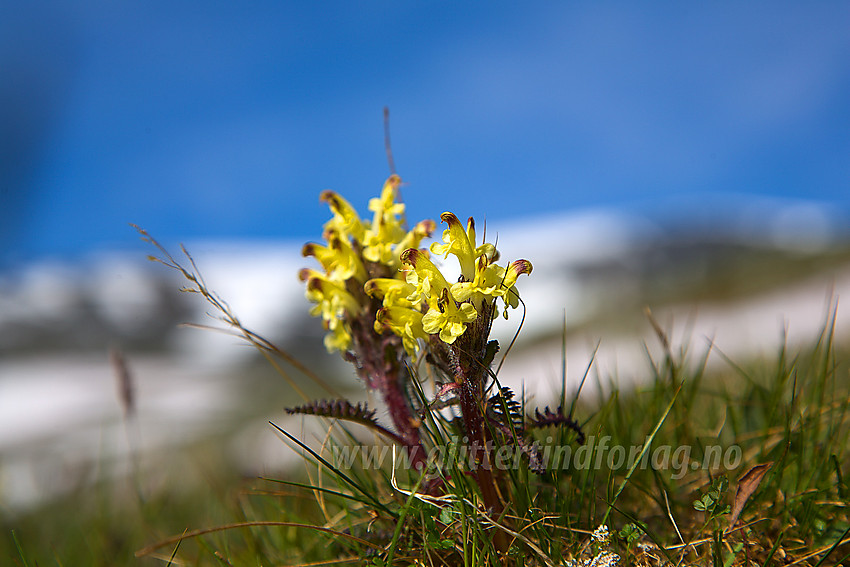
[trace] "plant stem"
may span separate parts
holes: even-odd
[[[349,359],[355,364],[358,373],[369,388],[379,392],[387,408],[396,431],[403,441],[410,464],[415,471],[425,465],[426,454],[421,442],[418,426],[403,389],[403,381],[406,370],[398,354],[403,352],[400,338],[392,333],[378,334],[374,332],[374,315],[379,307],[372,304],[372,309],[367,312],[362,321],[352,321],[351,326],[356,355]]]
[[[483,418],[478,405],[478,401],[473,391],[474,387],[467,381],[462,384],[459,390],[459,397],[460,405],[466,427],[470,445],[474,450],[474,455],[481,455],[480,462],[474,463],[473,473],[482,493],[482,498],[486,507],[492,514],[497,515],[501,512],[501,502],[498,496],[492,471],[492,465],[489,454],[492,444],[488,443],[484,428]]]
[[[470,460],[480,454],[480,463],[477,459],[471,464],[473,467],[472,474],[479,487],[484,505],[491,517],[498,518],[503,509],[494,478],[490,453],[492,442],[488,441],[488,436],[485,428],[483,416],[479,404],[483,395],[481,388],[481,381],[473,379],[468,375],[462,378],[458,394],[460,406],[470,445],[472,451]],[[494,533],[494,546],[500,554],[507,553],[508,543],[504,532],[498,529]]]
[[[478,317],[456,341],[446,349],[446,367],[451,369],[455,383],[458,385],[458,398],[470,450],[471,472],[480,490],[483,503],[491,517],[498,518],[504,509],[493,472],[491,456],[492,442],[485,424],[483,411],[484,388],[487,372],[487,347],[492,319],[493,302],[484,302],[477,307],[479,311]],[[497,528],[493,536],[493,542],[497,551],[504,556],[508,548],[506,534]]]

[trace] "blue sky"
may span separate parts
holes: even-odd
[[[425,3],[403,2],[108,3],[91,1],[51,7],[5,3],[0,10],[0,64],[7,78],[0,87],[0,193],[4,216],[0,230],[0,265],[46,256],[73,257],[103,248],[142,248],[127,222],[139,223],[167,244],[204,238],[317,238],[328,215],[317,194],[330,187],[363,210],[388,173],[383,144],[382,107],[391,108],[393,147],[410,218],[437,218],[444,209],[495,221],[559,210],[604,207],[677,215],[736,206],[742,196],[813,202],[846,214],[850,200],[850,3],[555,3]]]

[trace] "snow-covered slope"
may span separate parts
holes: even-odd
[[[142,441],[146,447],[162,447],[204,436],[244,397],[234,377],[256,354],[241,341],[225,334],[176,327],[182,321],[222,326],[201,297],[177,292],[185,283],[175,271],[125,254],[100,254],[81,264],[41,263],[0,278],[0,442],[0,508],[26,505],[44,497],[54,478],[44,471],[79,467],[81,463],[122,458],[127,449],[113,375],[106,353],[108,345],[123,345],[139,376],[138,405]],[[669,254],[659,263],[656,247],[665,237],[663,229],[637,217],[612,212],[596,211],[488,225],[488,240],[496,239],[504,261],[524,257],[533,262],[535,272],[518,283],[527,309],[523,332],[527,342],[508,359],[499,377],[518,391],[524,381],[543,404],[549,402],[559,386],[561,367],[560,330],[565,318],[572,333],[568,340],[567,365],[569,384],[578,383],[598,340],[602,341],[596,364],[602,376],[616,375],[627,381],[646,372],[642,339],[652,342],[647,324],[606,332],[590,325],[602,311],[624,319],[640,317],[640,294],[647,271],[663,271],[677,265],[677,257]],[[279,343],[321,345],[321,323],[310,317],[297,271],[313,261],[300,255],[301,242],[255,243],[189,242],[187,246],[208,286],[224,299],[245,326]],[[786,325],[790,341],[810,340],[823,322],[829,291],[850,295],[850,272],[837,270],[827,277],[815,276],[755,297],[742,297],[729,302],[665,305],[655,313],[662,324],[671,321],[675,337],[690,325],[690,337],[698,349],[708,338],[733,358],[776,349]],[[240,461],[258,470],[278,458],[249,451],[239,442]],[[521,318],[518,312],[507,322],[499,320],[493,332],[506,346]],[[842,307],[838,312],[837,331],[843,337],[850,325]],[[264,429],[267,415],[249,426]],[[739,242],[740,235],[726,234],[726,242]],[[684,254],[700,254],[700,246],[692,246]]]

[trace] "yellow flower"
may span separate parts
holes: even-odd
[[[427,219],[416,224],[402,239],[395,247],[395,251],[390,262],[388,262],[389,266],[397,271],[401,265],[400,252],[410,248],[418,248],[423,239],[431,236],[436,227],[436,225],[433,220]]]
[[[495,264],[490,264],[486,256],[483,255],[478,258],[473,278],[469,281],[464,281],[453,284],[451,290],[454,296],[460,301],[470,299],[477,304],[486,297],[492,298],[499,294],[499,288],[503,277],[504,269]]]
[[[433,305],[429,305],[429,309],[422,319],[422,324],[424,332],[431,334],[439,333],[440,339],[447,344],[453,344],[455,340],[465,332],[467,324],[475,321],[478,315],[477,311],[471,304],[466,302],[458,304],[455,300],[448,288],[443,288],[438,299]]]
[[[383,299],[383,305],[387,307],[396,306],[411,308],[415,307],[414,303],[408,300],[408,296],[415,293],[416,287],[402,280],[389,278],[375,278],[366,282],[364,286],[364,290],[368,295],[377,297]]]
[[[331,208],[334,217],[324,225],[325,245],[310,243],[303,247],[303,256],[314,256],[324,269],[324,274],[314,270],[302,270],[302,280],[307,282],[307,297],[316,304],[311,313],[322,317],[327,328],[326,345],[329,349],[346,349],[350,347],[352,322],[365,314],[366,303],[353,286],[361,286],[365,294],[382,300],[383,307],[376,316],[373,329],[379,335],[388,329],[402,338],[405,350],[412,354],[418,349],[418,339],[437,334],[444,343],[452,344],[480,314],[492,312],[483,303],[502,299],[505,318],[509,307],[518,307],[519,297],[515,284],[519,275],[531,273],[531,264],[525,260],[514,261],[506,268],[497,265],[498,253],[493,244],[484,242],[477,246],[474,220],[470,217],[464,227],[456,215],[450,212],[443,213],[440,218],[447,226],[442,235],[442,243],[432,243],[429,251],[446,259],[452,253],[460,263],[461,277],[457,283],[450,284],[429,257],[428,251],[417,249],[421,242],[436,229],[435,222],[428,220],[418,223],[409,231],[405,229],[405,205],[395,202],[402,179],[393,173],[384,183],[380,197],[369,200],[369,209],[374,214],[371,222],[361,220],[356,211],[345,199],[331,191],[324,191],[321,197]],[[491,316],[496,317],[499,311],[494,306]]]
[[[446,212],[441,215],[441,220],[447,224],[448,228],[444,230],[442,237],[445,244],[433,243],[430,248],[432,253],[447,258],[449,253],[454,254],[459,260],[463,279],[469,281],[473,279],[475,271],[476,260],[483,255],[487,256],[488,260],[492,260],[495,255],[495,247],[491,244],[485,243],[478,247],[475,246],[476,237],[473,217],[468,218],[466,231],[458,219],[452,212]]]
[[[324,226],[324,232],[327,240],[327,235],[334,233],[340,234],[344,238],[351,237],[358,241],[363,239],[365,228],[359,216],[354,208],[343,197],[332,191],[328,190],[321,193],[320,197],[320,201],[327,202],[334,216]]]
[[[314,256],[325,269],[331,279],[338,281],[344,281],[353,277],[360,281],[365,281],[367,276],[361,260],[346,239],[341,238],[340,233],[333,231],[327,235],[329,246],[324,246],[314,243],[305,244],[301,251],[303,256]]]
[[[317,316],[321,315],[328,327],[332,329],[343,319],[346,314],[356,314],[360,309],[360,304],[342,285],[329,279],[315,270],[303,269],[299,274],[299,278],[306,282],[306,298],[316,304],[311,311],[311,315]]]
[[[314,316],[321,316],[325,328],[330,331],[325,337],[325,346],[329,351],[338,350],[345,351],[350,345],[352,340],[349,327],[346,321],[348,317],[353,317],[361,310],[361,306],[353,296],[347,292],[342,284],[332,281],[325,275],[315,270],[304,268],[299,273],[299,279],[306,282],[306,298],[316,304],[309,313]]]
[[[372,198],[369,203],[369,209],[375,213],[371,226],[365,233],[363,240],[364,249],[362,254],[366,260],[390,265],[395,255],[396,246],[404,237],[406,232],[399,217],[404,214],[405,206],[401,203],[395,203],[396,191],[402,180],[398,175],[392,174],[385,183],[380,198]]]
[[[532,264],[528,260],[520,259],[511,263],[505,271],[503,279],[500,288],[503,292],[501,296],[505,305],[504,315],[507,320],[508,314],[507,307],[516,308],[519,304],[519,293],[514,286],[520,274],[531,274],[532,270]]]
[[[499,255],[492,244],[486,243],[476,246],[476,238],[474,221],[470,216],[465,230],[459,220],[453,213],[447,212],[440,217],[449,226],[443,233],[443,244],[435,243],[429,248],[433,253],[447,257],[450,253],[457,257],[461,267],[461,280],[450,287],[451,295],[459,302],[469,301],[475,306],[480,306],[482,301],[502,298],[505,304],[504,314],[507,319],[507,308],[518,306],[519,295],[514,285],[519,274],[531,274],[531,264],[526,260],[517,260],[506,269],[494,263]],[[498,316],[498,310],[494,309],[493,316]]]
[[[399,217],[404,214],[405,208],[404,203],[395,203],[395,198],[397,194],[397,189],[401,183],[401,178],[394,173],[385,181],[380,198],[371,198],[368,207],[374,214],[371,230],[378,234],[387,235],[387,240],[398,241],[404,233]]]
[[[414,287],[414,291],[406,298],[412,302],[425,301],[431,304],[431,297],[436,301],[443,289],[448,289],[449,285],[440,271],[431,261],[423,251],[413,248],[403,251],[400,257],[401,261],[412,266],[412,270],[407,271],[406,281]]]
[[[428,335],[423,328],[423,316],[421,312],[403,307],[391,306],[380,309],[376,315],[376,332],[381,332],[385,326],[389,328],[392,332],[401,337],[404,348],[409,355],[414,356],[419,348],[418,338],[427,339]]]
[[[483,254],[478,260],[474,278],[468,282],[459,282],[451,286],[451,292],[458,301],[470,300],[477,304],[487,299],[502,298],[505,304],[504,317],[508,316],[507,307],[516,308],[519,303],[519,294],[515,287],[518,276],[522,274],[531,274],[532,266],[528,260],[518,260],[511,263],[506,269],[496,264],[490,264]],[[498,316],[498,311],[494,310],[493,317]]]
[[[423,329],[426,333],[433,334],[439,333],[441,340],[451,345],[465,330],[467,324],[475,320],[478,311],[469,303],[458,304],[451,292],[449,285],[440,271],[422,251],[415,249],[407,249],[401,255],[402,262],[411,265],[413,269],[407,272],[407,282],[415,289],[406,299],[412,302],[424,301],[428,305],[428,309],[422,320]]]
[[[343,325],[339,325],[330,329],[329,333],[326,334],[323,341],[325,347],[328,352],[332,352],[336,350],[344,352],[351,346],[352,338],[347,328]]]
[[[326,337],[326,346],[332,350],[342,350],[351,347],[351,326],[357,318],[365,316],[372,317],[365,309],[370,304],[361,294],[354,291],[355,287],[362,287],[367,294],[382,298],[384,306],[412,309],[417,312],[419,335],[427,336],[421,329],[421,320],[424,307],[421,295],[412,300],[406,299],[416,291],[416,287],[405,282],[405,274],[400,271],[401,263],[399,256],[404,249],[418,247],[423,239],[430,236],[436,226],[432,220],[420,221],[408,232],[404,216],[405,205],[396,201],[401,178],[394,174],[385,181],[380,196],[369,201],[369,209],[373,214],[372,221],[362,220],[353,206],[334,191],[324,191],[319,199],[327,203],[334,216],[324,225],[324,243],[307,243],[302,250],[302,255],[315,257],[324,270],[301,270],[301,280],[307,282],[307,297],[316,304],[311,310],[311,314],[323,317],[325,328],[330,331]],[[384,325],[376,322],[375,330],[380,336],[385,330]],[[396,327],[404,334],[403,327]],[[407,347],[411,347],[409,335]]]

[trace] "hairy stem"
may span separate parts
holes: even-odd
[[[498,517],[503,509],[494,474],[491,456],[492,441],[485,425],[483,412],[484,384],[487,370],[485,365],[487,340],[489,335],[490,313],[486,305],[478,320],[452,347],[449,354],[455,375],[455,382],[459,385],[458,396],[463,419],[469,441],[471,455],[479,457],[474,463],[473,476],[480,489],[484,506],[493,517]],[[496,530],[493,541],[498,552],[504,554],[509,546],[504,532]]]
[[[351,359],[368,388],[378,391],[387,407],[394,426],[405,447],[409,462],[415,471],[425,465],[426,454],[421,442],[417,421],[414,417],[404,391],[403,382],[406,372],[400,353],[404,353],[400,337],[389,332],[378,334],[374,331],[375,315],[379,306],[374,299],[370,298],[370,307],[360,319],[351,322],[353,342],[355,347]]]

